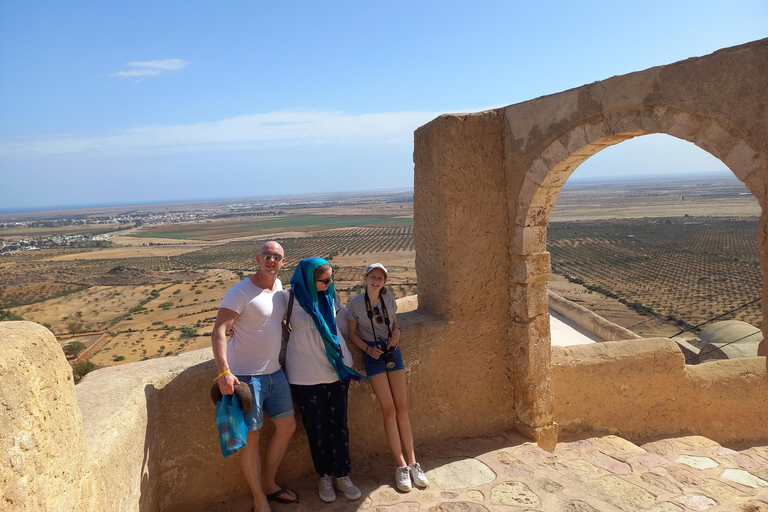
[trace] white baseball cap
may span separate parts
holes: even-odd
[[[377,263],[371,263],[367,268],[365,272],[367,276],[374,268],[378,268],[382,270],[385,274],[386,277],[388,274],[387,270],[381,263],[375,262]]]

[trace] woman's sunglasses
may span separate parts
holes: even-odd
[[[326,285],[329,285],[333,278],[333,276],[330,277],[326,279],[317,279],[316,282],[321,282]]]

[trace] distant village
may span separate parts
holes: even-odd
[[[112,232],[143,226],[194,222],[231,217],[252,216],[273,216],[285,214],[284,210],[276,210],[275,207],[289,207],[298,208],[330,203],[329,201],[301,201],[292,203],[282,202],[278,204],[248,203],[239,203],[201,209],[182,211],[148,212],[134,211],[111,215],[89,215],[83,214],[70,217],[59,215],[53,218],[41,218],[0,222],[0,255],[7,254],[18,251],[30,251],[55,248],[99,248],[111,246]],[[15,231],[33,229],[62,231],[61,228],[78,227],[78,233],[64,234],[45,234],[38,236],[27,236],[6,234],[4,230]],[[93,231],[84,230],[81,226],[93,226]]]

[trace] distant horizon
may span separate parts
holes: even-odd
[[[365,195],[373,195],[385,193],[395,193],[399,191],[413,191],[413,187],[393,187],[388,189],[346,190],[310,193],[280,194],[257,196],[223,197],[205,198],[201,197],[176,200],[145,202],[132,202],[77,204],[11,208],[0,208],[0,214],[6,215],[16,213],[23,214],[75,210],[106,208],[146,207],[164,205],[178,205],[194,203],[211,203],[220,202],[235,203],[243,201],[274,201],[281,198],[352,195],[358,194]],[[697,173],[688,172],[599,176],[583,176],[575,175],[569,178],[564,188],[577,184],[582,185],[597,185],[602,184],[659,181],[697,181],[701,179],[731,179],[739,181],[731,171],[714,170]]]
[[[664,12],[651,22],[619,2],[583,5],[562,0],[546,2],[443,1],[438,8],[423,2],[271,2],[185,2],[183,12],[174,3],[39,0],[35,2],[0,2],[0,132],[0,211],[14,213],[122,205],[186,202],[203,196],[219,198],[414,186],[414,132],[444,114],[485,112],[580,88],[585,85],[763,40],[768,26],[768,9],[764,0],[736,0],[728,3],[648,0],[638,12]],[[691,142],[668,134],[649,133],[606,147],[582,163],[573,179],[578,183],[588,176],[635,175],[661,171],[698,173],[698,169],[726,169],[725,163]],[[605,44],[626,39],[628,34],[644,34],[630,44]]]

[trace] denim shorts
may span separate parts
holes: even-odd
[[[400,347],[398,346],[395,351],[394,355],[395,365],[394,369],[387,370],[385,364],[384,360],[379,361],[370,357],[367,353],[363,353],[365,369],[368,377],[381,373],[387,372],[391,372],[400,370],[404,370],[404,365],[401,354]],[[376,343],[363,340],[371,347],[377,347]],[[381,345],[377,348],[381,349]]]
[[[264,412],[273,420],[288,417],[294,415],[293,403],[290,386],[282,369],[267,375],[236,375],[239,381],[248,385],[252,394],[252,404],[250,412],[245,417],[245,422],[249,432],[261,429],[263,425]]]

